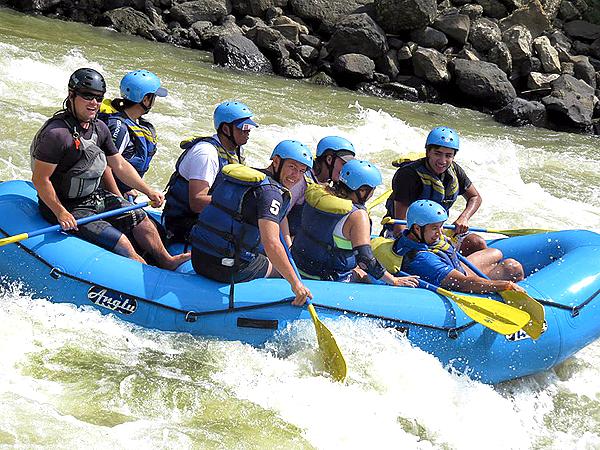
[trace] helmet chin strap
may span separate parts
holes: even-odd
[[[412,226],[409,232],[411,234],[417,238],[419,243],[422,243],[427,244],[425,240],[424,233],[424,228],[423,226],[419,226],[419,231],[418,235],[415,231],[413,227]]]
[[[359,189],[355,191],[356,196],[359,201],[359,203],[363,205],[366,203],[367,199],[371,193],[372,191],[372,189],[371,189],[364,195],[360,195],[360,187]]]
[[[284,160],[280,158],[279,161],[279,163],[277,168],[275,171],[274,176],[273,178],[279,183],[281,183],[280,178],[281,180],[281,174],[283,166],[285,160]]]

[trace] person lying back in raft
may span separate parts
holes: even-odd
[[[292,254],[300,271],[308,277],[314,279],[350,282],[362,280],[354,270],[357,266],[376,279],[390,285],[416,287],[418,282],[416,277],[396,277],[387,272],[374,257],[370,245],[371,224],[364,204],[372,195],[376,187],[382,183],[382,178],[378,168],[366,161],[353,159],[342,166],[338,181],[332,188],[313,183],[307,187],[306,204],[303,211],[301,228],[293,243]]]
[[[487,247],[484,239],[474,233],[464,234],[468,232],[468,221],[481,205],[481,196],[464,171],[454,160],[459,149],[459,137],[456,131],[448,127],[442,126],[431,130],[427,137],[425,145],[426,157],[419,160],[401,164],[392,180],[392,186],[393,192],[386,203],[387,216],[405,221],[407,208],[418,199],[431,200],[442,205],[448,213],[460,194],[466,201],[466,206],[459,216],[453,223],[455,225],[454,236],[462,237],[458,240],[459,250],[465,256]],[[401,225],[393,225],[393,235],[390,233],[392,226],[387,224],[384,228],[384,237],[398,237],[405,227]]]
[[[478,276],[458,259],[456,249],[448,237],[443,234],[442,227],[448,216],[446,211],[441,205],[429,200],[419,200],[410,205],[407,212],[407,227],[391,246],[394,255],[387,255],[387,262],[391,256],[394,266],[406,272],[417,276],[433,285],[448,289],[471,293],[486,293],[510,290],[524,292],[526,291],[515,283],[524,279],[524,273],[522,265],[514,259],[504,259],[501,251],[494,248],[487,248],[471,254],[468,259],[491,279],[489,280]],[[389,264],[381,260],[389,268]]]
[[[328,185],[339,180],[339,176],[342,166],[348,161],[355,157],[355,152],[353,144],[346,139],[338,136],[328,136],[323,138],[318,142],[316,154],[313,165],[312,170],[307,171],[305,178],[298,183],[290,190],[292,195],[292,206],[288,215],[288,222],[290,230],[290,234],[293,238],[298,232],[301,224],[302,211],[305,201],[305,194],[308,184],[313,182]]]
[[[98,117],[107,124],[116,147],[123,156],[133,167],[142,178],[148,170],[157,149],[157,136],[154,126],[142,117],[149,112],[154,105],[156,97],[166,97],[168,93],[166,89],[162,87],[160,79],[152,72],[145,70],[136,70],[128,73],[123,77],[120,83],[121,98],[117,98],[111,101],[107,99],[102,103]],[[112,177],[112,170],[108,167],[104,177],[105,187],[110,190],[121,195],[126,198],[130,196],[136,197],[138,193],[119,179]],[[116,183],[116,190],[111,184],[113,178]]]
[[[115,217],[95,221],[78,227],[75,220],[130,205],[126,200],[100,187],[101,178],[108,164],[117,176],[128,185],[147,195],[156,208],[164,202],[163,194],[150,188],[118,151],[113,142],[108,128],[104,122],[97,120],[97,113],[106,91],[106,84],[102,75],[94,69],[80,68],[71,75],[68,84],[68,96],[64,102],[64,109],[58,112],[46,122],[36,134],[30,148],[32,163],[32,181],[38,193],[40,213],[48,222],[60,224],[63,230],[72,230],[80,237],[116,253],[144,263],[146,262],[136,251],[125,233],[131,233],[141,248],[149,253],[161,268],[173,270],[190,258],[189,252],[174,257],[169,254],[163,245],[157,230],[143,210],[139,209]]]
[[[235,101],[227,101],[218,105],[214,111],[213,116],[216,135],[205,137],[195,137],[181,142],[180,146],[184,150],[176,162],[175,169],[167,185],[166,203],[163,213],[163,219],[165,227],[170,238],[176,241],[183,242],[188,240],[190,230],[197,220],[199,213],[210,203],[212,187],[219,172],[226,165],[232,163],[244,164],[243,147],[249,139],[251,130],[258,126],[252,119],[254,114],[245,104]]]
[[[312,165],[312,156],[309,148],[297,141],[285,140],[276,145],[271,156],[272,164],[263,172],[240,164],[227,164],[216,179],[209,205],[203,209],[190,233],[193,269],[199,274],[220,282],[237,283],[265,277],[283,277],[288,281],[295,296],[294,305],[303,305],[312,294],[295,274],[280,239],[280,230],[289,246],[290,240],[286,217],[291,199],[289,189],[303,178],[305,173]],[[260,253],[261,243],[266,256]]]

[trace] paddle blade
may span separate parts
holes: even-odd
[[[17,242],[24,240],[28,238],[28,233],[23,233],[15,235],[0,239],[0,246],[2,246]]]
[[[530,315],[531,319],[522,329],[534,340],[538,339],[542,333],[545,319],[545,311],[543,305],[528,295],[528,294],[511,290],[510,290],[500,292],[500,294],[508,305],[509,305],[522,310],[526,312]]]
[[[500,334],[507,335],[512,334],[518,331],[530,321],[530,315],[526,312],[503,303],[487,298],[477,297],[448,291],[442,288],[438,288],[437,292],[455,301],[462,310],[470,317],[477,322],[493,330]]]
[[[519,236],[552,232],[554,230],[540,229],[517,229],[503,230],[487,229],[488,232],[493,233],[502,234],[508,236]]]
[[[315,328],[318,343],[323,359],[326,371],[331,375],[334,380],[341,382],[345,380],[347,373],[347,369],[346,362],[337,344],[333,335],[330,331],[320,320],[312,304],[308,304],[308,309],[311,315]]]

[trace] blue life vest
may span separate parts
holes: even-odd
[[[126,126],[130,137],[130,143],[123,151],[122,155],[134,168],[142,178],[148,170],[152,159],[157,151],[157,135],[154,126],[149,122],[139,117],[139,124],[129,118],[125,112],[117,112],[108,113],[99,113],[98,117],[105,122],[114,133],[118,131],[123,124]],[[117,178],[115,179],[121,192],[125,192],[132,189]]]
[[[219,258],[228,258],[232,267],[238,261],[248,262],[252,261],[258,253],[260,242],[260,232],[257,224],[248,223],[243,219],[242,211],[247,195],[251,192],[270,186],[274,186],[280,190],[283,198],[283,203],[280,210],[286,213],[290,205],[291,196],[288,190],[277,182],[258,170],[247,167],[241,164],[229,164],[221,172],[215,181],[210,204],[199,214],[197,222],[191,230],[190,239],[192,246],[200,252]]]
[[[365,209],[364,205],[357,205],[348,200],[342,199],[328,192],[323,185],[315,184],[310,184],[307,188],[302,216],[301,227],[293,242],[292,249],[292,254],[299,269],[308,277],[326,280],[337,280],[344,277],[357,265],[355,255],[350,241],[342,236],[334,236],[335,227],[342,219],[358,209]]]
[[[442,234],[440,238],[435,244],[429,245],[414,241],[408,238],[409,230],[404,230],[401,235],[394,243],[392,249],[395,254],[403,257],[402,264],[404,268],[415,256],[419,252],[426,251],[434,253],[437,256],[445,263],[455,269],[464,274],[466,273],[458,257],[456,248],[452,244],[450,238]]]
[[[189,231],[197,219],[197,214],[191,210],[189,203],[189,181],[180,175],[179,170],[180,165],[190,150],[199,142],[208,142],[213,145],[218,154],[219,166],[219,170],[229,163],[243,163],[244,160],[242,156],[233,154],[224,149],[220,142],[212,137],[196,137],[181,142],[180,147],[184,150],[177,160],[175,167],[175,171],[172,175],[166,187],[167,191],[165,198],[166,201],[163,213],[163,219],[167,228],[171,228],[171,224],[176,224]],[[209,191],[209,194],[214,187],[213,185]],[[176,236],[182,239],[183,236]]]

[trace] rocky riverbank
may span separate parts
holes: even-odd
[[[180,46],[212,51],[216,64],[242,70],[276,74],[290,78],[305,78],[317,84],[338,85],[370,94],[412,101],[444,102],[489,112],[499,122],[515,126],[532,125],[565,131],[600,134],[600,0],[247,0],[0,0],[0,4],[22,11],[113,28],[118,31]]]

